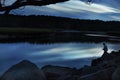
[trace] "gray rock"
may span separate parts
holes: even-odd
[[[2,75],[1,80],[46,80],[44,73],[41,71],[43,70],[41,70],[33,63],[29,61],[25,60],[23,60],[23,61],[15,65],[14,65],[9,69]]]
[[[110,69],[106,69],[93,73],[80,77],[80,79],[78,80],[111,80],[112,73],[114,72],[114,68],[108,68]]]
[[[47,65],[49,66],[45,66],[41,69],[46,73],[52,73],[57,74],[61,76],[65,75],[70,74],[74,71],[72,68],[67,67],[55,66]]]
[[[112,80],[120,80],[120,67],[116,69],[112,76]]]
[[[75,73],[73,72],[77,70],[72,68],[67,67],[55,66],[47,65],[48,66],[44,66],[42,69],[46,75],[48,80],[67,80],[69,78],[71,78],[72,73]],[[71,79],[69,79],[69,80],[70,80]]]

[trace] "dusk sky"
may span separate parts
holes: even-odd
[[[87,19],[93,19],[108,20],[120,20],[120,8],[119,3],[120,5],[120,0],[94,0],[94,2],[90,5],[89,5],[84,2],[81,2],[86,0],[69,0],[69,1],[61,3],[54,4],[40,7],[38,6],[27,6],[23,8],[23,7],[16,10],[11,11],[11,13],[16,14],[31,15],[35,15],[33,14],[40,15],[48,15],[57,16],[68,17],[72,18]],[[15,0],[8,0],[9,2],[9,4],[13,2]]]

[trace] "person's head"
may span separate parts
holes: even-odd
[[[103,45],[106,45],[104,42]]]

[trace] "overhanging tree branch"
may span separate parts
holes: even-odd
[[[8,15],[11,10],[16,9],[20,7],[29,5],[36,6],[42,6],[46,5],[53,4],[61,2],[70,1],[68,0],[16,0],[14,3],[8,6],[2,6],[2,3],[0,3],[0,11],[4,11],[6,12],[4,14]],[[93,0],[88,0],[86,1],[90,2]]]
[[[1,3],[0,6],[0,11],[5,11],[5,14],[9,14],[10,11],[14,9],[16,9],[20,7],[29,5],[36,6],[42,6],[52,4],[56,4],[54,3],[69,1],[67,0],[18,0],[16,1],[11,5],[7,6],[5,6],[3,7]]]

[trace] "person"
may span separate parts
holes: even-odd
[[[103,44],[103,48],[104,52],[102,56],[103,59],[105,59],[109,58],[108,48],[106,44],[104,42]]]
[[[103,46],[104,54],[108,53],[108,48],[106,44],[104,42],[103,44],[104,48]]]

